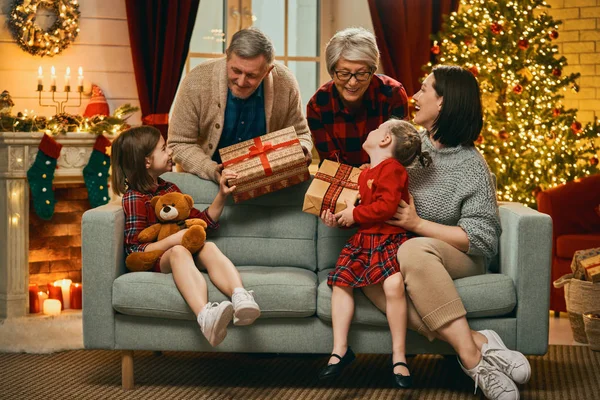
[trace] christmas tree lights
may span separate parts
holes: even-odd
[[[518,201],[535,208],[537,192],[588,175],[598,173],[598,143],[600,136],[600,120],[583,126],[576,118],[576,109],[566,109],[562,103],[566,90],[579,91],[578,73],[564,74],[563,70],[567,64],[566,58],[558,55],[558,49],[554,41],[559,36],[558,27],[562,21],[555,21],[547,12],[549,6],[542,0],[494,1],[485,0],[464,0],[459,10],[446,17],[443,31],[433,37],[432,51],[438,63],[460,65],[470,70],[477,78],[481,87],[484,112],[484,128],[476,144],[497,178],[497,192],[499,201]],[[430,71],[433,66],[430,62],[425,68]]]

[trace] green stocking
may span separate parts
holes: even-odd
[[[41,218],[45,220],[50,220],[53,215],[56,202],[52,185],[57,162],[62,145],[45,133],[38,147],[39,149],[34,162],[27,172],[27,178],[31,190],[35,212]]]

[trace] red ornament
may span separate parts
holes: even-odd
[[[473,66],[469,68],[469,70],[474,76],[478,76],[479,72],[477,67],[475,66]]]
[[[496,35],[500,33],[503,29],[503,27],[501,24],[497,23],[492,23],[490,27],[492,33]]]
[[[521,39],[523,40],[519,40],[518,45],[518,47],[522,50],[526,50],[529,46],[529,41],[525,39]]]
[[[560,115],[561,111],[559,108],[553,108],[552,113],[553,117],[558,117]]]
[[[517,85],[513,87],[513,92],[520,95],[523,91],[523,86],[519,84],[517,84]]]
[[[582,129],[582,124],[578,121],[574,121],[571,125],[571,127],[570,127],[573,133],[573,134],[578,135],[581,133]]]
[[[510,134],[504,130],[501,130],[498,135],[500,139],[505,140],[509,138],[510,136]]]
[[[559,37],[559,33],[555,30],[554,30],[549,33],[549,37],[554,40],[558,38]]]
[[[562,73],[561,69],[557,68],[555,68],[552,70],[552,74],[557,77],[560,77]]]
[[[472,43],[473,39],[473,38],[469,36],[470,37],[465,37],[464,41],[465,45],[469,46]]]
[[[598,165],[599,161],[598,157],[594,156],[590,158],[589,163],[593,166],[594,166]],[[600,205],[598,208],[600,212]]]
[[[435,45],[431,47],[431,51],[434,55],[438,55],[440,52],[441,51],[439,46],[437,45]]]

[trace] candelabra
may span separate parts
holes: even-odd
[[[64,93],[66,93],[64,100],[57,99],[55,98],[57,90],[55,71],[54,67],[52,67],[51,83],[49,93],[51,93],[51,99],[54,104],[48,103],[43,105],[42,93],[44,88],[42,78],[42,70],[39,66],[37,90],[39,97],[39,105],[43,107],[54,107],[56,111],[56,114],[64,113],[66,108],[71,107],[77,107],[81,106],[83,87],[83,76],[81,67],[79,68],[78,87],[77,85],[78,100],[78,104],[68,104],[71,90],[70,81],[70,68],[67,68],[67,72],[65,76],[65,80]]]

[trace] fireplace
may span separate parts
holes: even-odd
[[[87,197],[87,190],[83,182],[82,170],[88,162],[97,136],[87,133],[67,133],[54,137],[63,147],[57,162],[54,181],[55,197],[57,201],[53,218],[49,221],[45,221],[36,216],[30,203],[30,193],[25,174],[35,159],[43,133],[0,132],[0,319],[23,316],[27,314],[29,305],[28,287],[29,283],[38,284],[43,290],[48,283],[60,279],[67,278],[75,282],[81,282],[81,240],[80,230],[81,214],[90,207]]]

